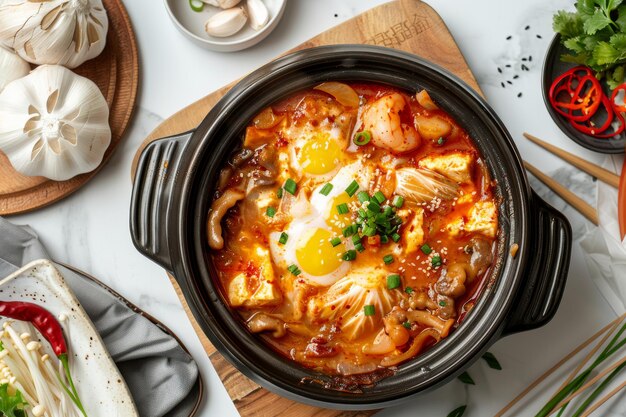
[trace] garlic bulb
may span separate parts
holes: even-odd
[[[108,27],[108,19],[101,0],[4,0],[0,5],[0,41],[16,51],[23,59],[34,64],[59,64],[70,68],[74,68],[99,55],[104,49]]]
[[[0,47],[0,91],[2,91],[6,85],[12,81],[25,76],[30,72],[30,65],[16,54],[1,46]]]
[[[241,0],[200,0],[204,2],[203,3],[207,4],[224,9],[228,9],[233,7],[240,3]]]
[[[248,18],[244,9],[240,7],[222,11],[214,15],[207,20],[205,27],[206,32],[211,36],[220,37],[228,37],[240,31],[246,24]]]
[[[270,16],[267,8],[262,0],[247,0],[247,6],[248,12],[250,19],[250,24],[253,29],[258,31],[266,25],[269,21]]]
[[[110,142],[111,132],[108,123],[109,110],[105,99],[95,83],[61,66],[45,65],[37,68],[25,77],[10,83],[0,94],[0,150],[4,152],[15,169],[22,174],[30,176],[42,176],[58,181],[67,180],[79,174],[94,170],[101,162],[104,154]]]

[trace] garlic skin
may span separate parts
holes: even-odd
[[[26,76],[30,71],[30,65],[16,54],[0,45],[0,91],[2,91],[6,85],[15,80]]]
[[[54,65],[45,65],[37,68],[25,77],[12,82],[0,93],[0,150],[4,152],[17,171],[28,176],[43,176],[56,181],[67,180],[79,174],[92,171],[100,164],[111,139],[111,132],[108,122],[109,110],[105,99],[95,83],[63,67]]]
[[[266,6],[262,0],[247,0],[247,8],[250,19],[250,24],[253,29],[258,31],[264,27],[269,21],[270,17],[269,12]]]
[[[245,11],[242,7],[237,7],[219,12],[208,19],[205,25],[205,30],[210,36],[219,37],[227,37],[233,35],[241,30],[245,25],[248,19],[248,17]]]
[[[4,0],[0,5],[0,42],[13,49],[25,60],[34,64],[56,64],[74,68],[99,55],[105,47],[108,24],[107,14],[100,0]]]
[[[224,9],[229,9],[238,5],[241,1],[242,0],[201,0],[203,3],[208,4],[212,6],[217,7]]]

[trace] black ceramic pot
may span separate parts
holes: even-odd
[[[133,189],[130,224],[133,241],[139,251],[169,271],[175,276],[196,319],[213,344],[240,371],[264,387],[288,398],[316,406],[341,409],[370,409],[394,405],[454,378],[483,354],[491,344],[504,335],[541,326],[550,320],[558,307],[565,284],[571,250],[571,228],[564,216],[540,199],[530,188],[518,153],[505,127],[484,100],[459,79],[440,68],[413,55],[389,49],[368,46],[342,45],[303,50],[281,58],[257,70],[238,83],[211,111],[195,131],[155,141],[144,150],[139,162]],[[257,336],[250,333],[237,315],[231,312],[212,279],[215,270],[207,250],[206,226],[207,214],[220,169],[233,150],[241,146],[245,126],[260,110],[291,93],[329,80],[362,81],[390,84],[410,91],[426,88],[435,101],[467,129],[483,156],[492,176],[497,182],[496,191],[499,202],[499,238],[497,242],[497,259],[487,285],[473,309],[456,331],[422,355],[398,368],[397,373],[359,394],[327,390],[318,384],[302,383],[304,377],[325,378],[278,355]],[[513,244],[520,245],[516,256],[510,255]]]

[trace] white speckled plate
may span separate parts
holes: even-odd
[[[119,371],[107,351],[97,331],[60,273],[49,260],[39,260],[30,263],[1,281],[0,282],[0,301],[19,301],[32,302],[40,305],[56,316],[64,314],[69,318],[63,325],[70,353],[71,372],[78,391],[89,417],[139,417],[130,393]]]

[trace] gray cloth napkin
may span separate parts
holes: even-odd
[[[164,332],[146,318],[136,313],[105,289],[94,282],[86,279],[66,268],[57,265],[62,274],[96,327],[113,359],[121,372],[133,396],[141,417],[188,417],[194,407],[196,398],[194,387],[198,382],[198,369],[196,363],[182,348],[174,338]],[[48,255],[34,231],[29,226],[17,226],[0,217],[0,278],[11,274],[27,263],[37,259],[47,259]]]

